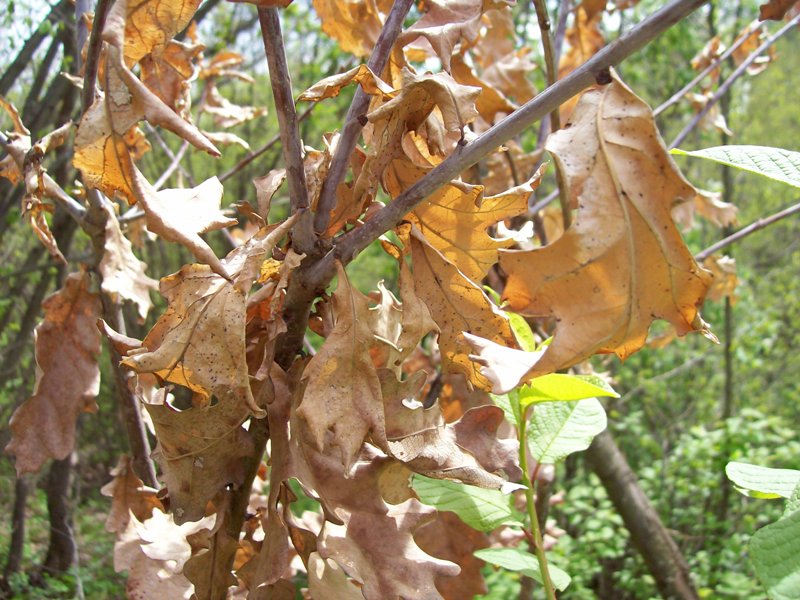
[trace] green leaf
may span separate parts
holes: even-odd
[[[531,383],[520,388],[519,393],[520,404],[523,408],[535,403],[558,401],[572,401],[601,396],[620,397],[606,381],[596,375],[579,375],[554,373],[535,378]]]
[[[421,502],[434,507],[438,510],[454,512],[465,523],[478,531],[491,531],[502,525],[522,526],[521,515],[511,506],[512,496],[497,490],[486,489],[450,481],[433,479],[418,475],[414,475],[411,485]]]
[[[753,536],[750,543],[750,555],[756,574],[766,589],[770,598],[774,600],[797,600],[800,587],[800,511],[796,511],[791,514],[758,530]]]
[[[482,560],[509,570],[521,573],[532,578],[541,584],[543,581],[537,558],[532,554],[516,548],[488,548],[475,551],[474,555]],[[571,578],[566,572],[552,564],[548,564],[548,569],[553,586],[561,592],[569,585]]]
[[[729,462],[726,467],[726,475],[735,485],[740,492],[750,497],[770,499],[781,498],[790,498],[793,492],[800,482],[800,471],[785,469],[777,469],[737,462]]]
[[[537,350],[537,346],[534,334],[530,326],[524,318],[520,315],[515,313],[503,311],[505,315],[509,320],[509,324],[521,349],[528,352],[533,352]],[[494,300],[495,304],[500,305],[501,299],[500,295],[491,287],[484,285],[483,288],[487,293]]]
[[[786,504],[783,517],[785,517],[796,511],[800,511],[800,483],[798,483],[789,499]]]
[[[517,428],[519,426],[520,416],[520,407],[518,395],[518,390],[513,390],[506,394],[499,395],[489,394],[494,403],[503,410],[506,420]]]
[[[760,146],[738,145],[728,145],[690,152],[677,149],[670,150],[672,154],[703,158],[755,173],[800,188],[800,153],[784,149]]]
[[[541,463],[552,464],[575,452],[585,450],[591,443],[594,437],[606,428],[607,422],[605,411],[597,399],[591,398],[574,402],[551,402],[539,404],[535,407],[528,431],[529,446],[535,459]]]

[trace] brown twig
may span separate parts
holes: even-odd
[[[760,219],[715,243],[695,255],[695,260],[701,262],[713,254],[732,244],[737,242],[753,233],[770,225],[784,218],[800,212],[800,202],[774,214]]]
[[[102,35],[110,4],[109,0],[99,0],[95,12],[93,26],[88,45],[84,76],[84,82],[82,94],[82,112],[85,113],[93,103],[95,94],[100,52],[102,48]],[[86,28],[81,15],[75,14],[79,29]],[[78,45],[78,60],[80,61],[81,44]]]
[[[555,61],[556,54],[551,33],[550,21],[546,5],[544,0],[533,0],[540,32],[544,54],[548,87],[554,85],[557,79],[558,71],[558,66]],[[571,224],[572,220],[567,193],[566,181],[560,165],[555,162],[555,169],[564,229],[568,228]],[[559,108],[557,105],[550,114],[550,134],[561,128]]]
[[[749,66],[765,51],[771,46],[781,37],[794,28],[800,21],[800,14],[798,14],[784,25],[783,27],[770,37],[748,56],[719,87],[715,93],[708,101],[705,105],[684,128],[676,137],[669,146],[670,149],[677,147],[707,114],[711,109],[729,90],[732,86],[746,71]]]
[[[717,68],[734,52],[743,44],[745,43],[750,35],[760,23],[757,20],[750,23],[742,36],[721,55],[717,59],[713,61],[691,81],[678,91],[671,97],[652,111],[655,118],[669,108],[677,103],[692,89],[712,71]]]
[[[362,226],[342,236],[336,246],[336,256],[346,263],[380,236],[398,223],[424,199],[478,161],[490,151],[517,135],[567,100],[595,82],[596,78],[643,46],[706,2],[706,0],[675,0],[643,21],[623,36],[603,49],[566,77],[547,89],[471,142],[459,147],[446,159],[376,214]],[[313,278],[321,282],[332,276],[335,256],[327,256],[317,264]]]
[[[320,235],[327,229],[331,211],[334,207],[336,199],[336,189],[342,181],[347,170],[349,160],[363,127],[362,121],[370,102],[370,97],[358,86],[346,116],[344,126],[319,197],[314,223],[314,229]],[[397,0],[393,5],[367,64],[369,68],[379,76],[385,67],[392,48],[401,30],[403,22],[414,0]]]
[[[285,54],[278,10],[274,8],[259,8],[258,12],[264,46],[268,62],[270,78],[279,126],[284,158],[287,174],[287,185],[293,213],[305,211],[294,227],[292,236],[294,245],[300,253],[312,253],[315,242],[311,212],[307,211],[309,204],[304,168],[301,142],[299,133],[297,114],[292,92],[291,81]]]

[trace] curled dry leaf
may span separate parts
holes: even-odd
[[[787,13],[795,7],[796,10],[797,0],[769,0],[769,1],[759,6],[759,20],[774,20],[778,21],[784,19]]]
[[[158,282],[145,275],[146,264],[142,262],[133,254],[131,242],[125,237],[121,230],[114,211],[108,203],[104,203],[103,207],[106,217],[104,244],[104,252],[98,268],[102,276],[101,288],[115,300],[121,298],[132,301],[137,307],[141,321],[144,321],[152,305],[149,292],[158,288]]]
[[[517,346],[507,318],[495,306],[478,285],[466,277],[449,261],[418,234],[412,234],[409,241],[411,250],[415,293],[427,306],[440,329],[439,343],[444,369],[449,372],[462,372],[471,384],[481,389],[490,390],[492,384],[469,357],[471,350],[462,332],[471,333],[512,348]]]
[[[386,14],[391,7],[385,0],[376,2],[361,0],[313,0],[313,5],[321,22],[323,32],[337,41],[341,50],[359,57],[366,57],[370,55],[382,29]]]
[[[170,241],[179,243],[187,248],[200,261],[210,266],[213,271],[226,278],[229,276],[224,266],[208,244],[202,238],[200,234],[237,224],[237,220],[225,216],[220,210],[223,188],[218,179],[213,177],[191,189],[168,189],[156,191],[136,167],[132,166],[133,190],[143,209],[148,230]]]
[[[117,465],[111,472],[113,479],[100,489],[101,494],[112,498],[112,504],[105,525],[106,530],[111,532],[120,533],[126,530],[133,514],[139,522],[143,522],[150,518],[155,508],[163,512],[163,506],[156,494],[158,490],[145,486],[141,480],[136,475],[133,470],[130,458],[124,455],[119,460]]]
[[[475,551],[489,546],[489,540],[486,534],[471,528],[451,511],[437,512],[435,519],[422,526],[415,534],[415,540],[424,551],[438,558],[447,560],[457,564],[462,569],[458,577],[438,577],[435,582],[437,589],[446,600],[458,600],[486,595],[488,590],[482,574],[482,569],[485,563],[473,555]]]
[[[366,65],[362,64],[348,71],[325,78],[309,88],[298,97],[299,101],[317,102],[329,98],[338,96],[341,91],[345,86],[357,83],[368,95],[381,96],[383,100],[388,100],[400,93],[391,87],[378,76]]]
[[[697,191],[680,175],[659,136],[649,107],[616,77],[609,86],[583,94],[570,127],[551,136],[545,147],[557,158],[567,180],[569,198],[579,206],[576,221],[556,242],[544,248],[528,251],[501,251],[500,265],[509,276],[503,296],[513,310],[530,316],[554,316],[557,324],[555,337],[540,360],[525,373],[520,373],[522,380],[568,367],[596,353],[614,353],[623,359],[643,346],[652,320],[663,319],[675,325],[680,335],[705,328],[698,311],[710,283],[710,274],[694,262],[669,214],[675,202],[693,199]]]
[[[305,368],[303,379],[306,383],[301,402],[297,408],[297,416],[307,423],[317,448],[322,450],[328,442],[338,448],[341,462],[348,469],[352,466],[368,434],[378,442],[385,439],[380,383],[368,349],[373,343],[367,299],[350,285],[343,267],[338,266],[338,287],[333,296],[335,315],[335,326],[320,349]],[[334,436],[326,436],[330,429]]]
[[[234,104],[222,95],[211,80],[206,85],[205,102],[200,106],[201,111],[205,112],[212,115],[217,126],[223,128],[229,128],[246,122],[254,119],[267,113],[267,109],[263,107],[245,106]]]
[[[416,376],[400,382],[392,372],[384,369],[380,371],[389,454],[413,471],[433,478],[450,480],[491,489],[501,489],[507,481],[497,474],[503,469],[512,478],[522,474],[515,462],[519,444],[514,440],[499,440],[496,435],[498,427],[504,420],[502,410],[495,406],[485,406],[471,409],[457,422],[445,425],[439,406],[425,409],[417,398],[425,377]]]
[[[17,474],[37,471],[48,458],[63,459],[73,450],[77,417],[83,412],[96,412],[95,400],[100,388],[100,371],[96,360],[100,350],[100,334],[95,324],[102,310],[98,295],[90,291],[90,277],[85,271],[68,275],[63,287],[43,302],[44,320],[35,329],[35,355],[37,370],[33,395],[15,410],[10,422],[12,437],[5,451],[15,456]]]
[[[488,227],[502,220],[526,213],[528,208],[528,199],[541,180],[543,166],[530,180],[497,196],[483,197],[483,187],[465,184],[444,186],[417,206],[410,217],[424,236],[426,241],[452,263],[468,278],[477,283],[485,277],[492,265],[497,262],[499,249],[513,245],[514,239],[501,240],[491,237],[487,231]]]
[[[194,532],[186,536],[192,551],[192,556],[184,565],[183,574],[194,586],[193,600],[215,600],[228,597],[228,589],[237,584],[237,580],[231,572],[230,565],[240,545],[228,532],[226,525],[230,496],[226,494],[217,507],[216,518],[212,527]]]
[[[398,45],[406,46],[422,37],[426,43],[412,46],[422,60],[433,55],[439,58],[445,71],[451,72],[451,58],[459,43],[462,51],[477,41],[482,24],[481,18],[484,12],[490,9],[506,6],[511,6],[513,2],[474,0],[433,0],[425,4],[427,12],[413,25],[398,36]]]
[[[165,598],[190,600],[195,588],[182,573],[183,567],[191,555],[191,547],[186,537],[198,531],[211,528],[215,520],[215,515],[182,525],[176,525],[171,516],[155,509],[150,518],[141,523],[132,513],[126,529],[118,535],[114,550],[114,567],[117,572],[128,571],[128,578],[126,588],[127,597],[132,600],[162,600]]]
[[[737,224],[738,207],[730,203],[721,201],[721,193],[698,190],[692,200],[679,203],[672,209],[672,219],[685,230],[691,229],[694,225],[694,215],[698,214],[714,225],[721,228]]]
[[[736,300],[736,289],[739,283],[736,266],[736,262],[734,258],[727,256],[711,255],[703,261],[703,266],[709,270],[713,276],[713,280],[707,296],[707,300],[718,301],[729,297],[731,304],[735,304]]]

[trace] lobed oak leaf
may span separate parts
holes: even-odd
[[[143,522],[150,518],[155,508],[163,512],[163,506],[156,494],[158,490],[145,486],[142,481],[136,475],[133,470],[130,458],[124,455],[119,458],[117,466],[111,472],[113,479],[101,488],[101,494],[112,498],[112,504],[105,525],[106,531],[120,533],[126,530],[133,514],[138,521]]]
[[[569,127],[552,135],[545,147],[557,158],[566,177],[569,198],[579,206],[576,221],[554,244],[531,251],[501,251],[500,265],[509,276],[503,297],[513,311],[533,316],[554,316],[558,325],[554,338],[539,361],[524,374],[523,380],[573,365],[596,353],[614,353],[623,359],[644,345],[650,323],[657,318],[667,320],[677,328],[679,334],[705,329],[698,312],[710,283],[710,275],[694,261],[669,214],[675,202],[693,199],[697,191],[681,176],[658,134],[650,108],[615,76],[611,85],[584,93]]]
[[[298,101],[317,102],[329,98],[338,96],[342,89],[346,86],[355,83],[359,84],[365,93],[374,96],[380,96],[383,100],[388,100],[397,95],[398,91],[394,89],[385,82],[366,65],[362,64],[347,71],[327,77],[310,87],[298,96]]]
[[[159,283],[145,274],[146,264],[142,262],[133,254],[131,242],[125,237],[120,228],[119,223],[110,205],[106,203],[102,206],[106,216],[104,244],[104,252],[98,268],[102,276],[102,290],[115,299],[122,298],[132,301],[138,308],[140,319],[144,321],[152,305],[149,294],[151,289],[157,289]]]
[[[313,6],[320,20],[323,32],[338,42],[342,51],[353,54],[358,57],[366,57],[370,55],[383,27],[385,19],[384,13],[381,9],[378,2],[370,2],[363,0],[313,0]]]
[[[360,600],[364,598],[360,590],[346,575],[335,561],[321,558],[318,552],[312,552],[309,558],[308,571],[308,590],[312,598],[335,598],[339,600]]]
[[[216,518],[212,527],[189,534],[186,538],[191,547],[192,557],[185,563],[182,573],[194,586],[193,600],[214,600],[228,596],[228,590],[237,584],[237,580],[231,572],[230,565],[240,545],[227,531],[227,525],[230,497],[227,493],[217,507]]]
[[[738,207],[730,203],[721,201],[721,193],[698,190],[692,200],[677,204],[671,212],[673,220],[685,230],[691,229],[694,225],[694,215],[698,214],[717,227],[727,227],[737,224]]]
[[[229,277],[226,269],[210,247],[202,238],[200,234],[237,224],[236,219],[225,217],[220,210],[223,189],[222,185],[215,176],[190,189],[168,189],[156,191],[136,167],[131,164],[132,184],[133,190],[145,213],[145,220],[149,231],[162,237],[167,240],[179,243],[191,251],[198,260],[207,264],[217,273],[223,277]]]
[[[415,534],[415,541],[426,553],[452,562],[458,565],[461,571],[458,577],[438,577],[435,581],[436,588],[446,600],[458,600],[486,595],[488,590],[482,574],[482,569],[485,563],[473,555],[475,551],[489,546],[489,540],[486,534],[469,527],[452,511],[437,512],[436,518],[421,527]]]
[[[502,220],[527,213],[528,207],[528,198],[540,183],[543,167],[528,181],[497,196],[484,197],[484,187],[465,184],[448,184],[436,191],[414,209],[411,217],[429,244],[435,248],[473,282],[480,282],[497,261],[499,249],[513,245],[514,239],[501,240],[491,237],[487,232],[488,227]]]
[[[767,38],[767,33],[763,25],[756,28],[752,22],[742,30],[734,41],[732,46],[738,45],[731,55],[731,58],[737,67],[743,63]],[[777,54],[774,46],[769,46],[768,50],[759,56],[746,68],[747,75],[754,76],[764,71],[776,58]],[[745,38],[743,42],[741,38]]]
[[[141,80],[144,85],[158,96],[166,106],[184,118],[188,118],[191,106],[190,83],[198,77],[200,68],[198,62],[205,47],[201,44],[191,44],[170,40],[162,52],[155,54],[148,54],[141,59]]]
[[[17,475],[37,471],[48,458],[63,459],[72,452],[75,439],[76,422],[81,412],[96,412],[95,399],[100,389],[100,372],[97,360],[100,350],[100,334],[95,325],[102,311],[99,295],[90,291],[90,276],[85,272],[68,274],[62,288],[43,301],[44,319],[35,329],[35,356],[37,371],[33,395],[14,411],[10,421],[12,436],[5,452],[15,455]]]
[[[441,61],[443,70],[451,72],[451,58],[458,45],[463,50],[477,41],[482,23],[481,16],[489,9],[512,5],[514,1],[458,0],[432,0],[426,3],[427,11],[417,22],[399,35],[397,42],[400,46],[406,46],[422,37],[427,44],[416,44],[414,49],[430,56],[426,49],[426,45]]]
[[[186,538],[193,533],[212,526],[215,518],[213,515],[191,523],[177,526],[170,515],[155,509],[150,518],[142,522],[132,513],[127,528],[118,535],[114,550],[114,567],[117,572],[128,570],[128,577],[126,587],[126,596],[132,600],[160,600],[164,598],[190,600],[195,588],[182,574],[184,565],[191,555],[191,547]]]
[[[438,251],[429,244],[417,233],[410,236],[414,286],[417,296],[426,304],[439,328],[439,345],[445,372],[462,372],[473,386],[486,390],[491,388],[488,380],[479,370],[477,365],[469,359],[470,348],[462,332],[472,333],[510,347],[517,347],[507,318],[494,305],[477,284],[466,277]]]
[[[333,298],[335,313],[335,326],[320,349],[305,368],[302,379],[306,384],[296,415],[307,424],[317,447],[321,450],[327,443],[339,448],[341,462],[349,470],[368,435],[378,442],[385,439],[379,380],[368,350],[373,343],[367,299],[350,285],[343,267],[338,265],[338,286]],[[329,430],[334,433],[330,438],[326,435]]]
[[[508,482],[496,473],[505,469],[510,476],[520,476],[521,472],[515,462],[518,446],[515,440],[497,440],[496,429],[504,421],[502,410],[494,406],[485,406],[471,409],[457,422],[446,425],[437,406],[425,410],[417,398],[425,377],[415,376],[401,383],[392,372],[384,369],[379,371],[382,387],[389,455],[404,463],[410,470],[433,478],[450,480],[492,489],[500,489]]]
[[[152,53],[158,55],[164,52],[174,36],[188,25],[202,0],[118,0],[111,8],[108,14],[104,31],[105,38],[112,35],[119,48],[124,50],[124,58],[127,65],[136,64],[144,56]]]
[[[488,123],[493,123],[498,114],[502,116],[513,112],[517,108],[502,92],[477,75],[460,55],[454,55],[451,62],[451,72],[458,83],[474,87],[479,87],[481,91],[476,100],[476,108],[481,117]]]

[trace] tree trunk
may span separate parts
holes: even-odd
[[[23,476],[16,479],[15,488],[15,495],[12,516],[12,529],[11,538],[8,550],[8,556],[4,571],[4,577],[7,581],[11,575],[20,572],[24,548],[25,534],[25,512],[27,500],[30,490],[31,485],[28,476]]]
[[[43,566],[43,571],[52,574],[59,574],[68,571],[76,561],[77,555],[77,545],[74,538],[72,528],[72,512],[70,504],[70,494],[74,454],[62,460],[53,461],[48,476],[46,484],[47,505],[50,521],[50,539],[47,553]]]
[[[680,551],[637,482],[635,475],[609,432],[605,431],[595,438],[586,455],[589,466],[601,480],[609,497],[622,518],[636,548],[642,555],[656,582],[659,591],[664,598],[697,600],[698,596],[691,581],[688,566]]]

